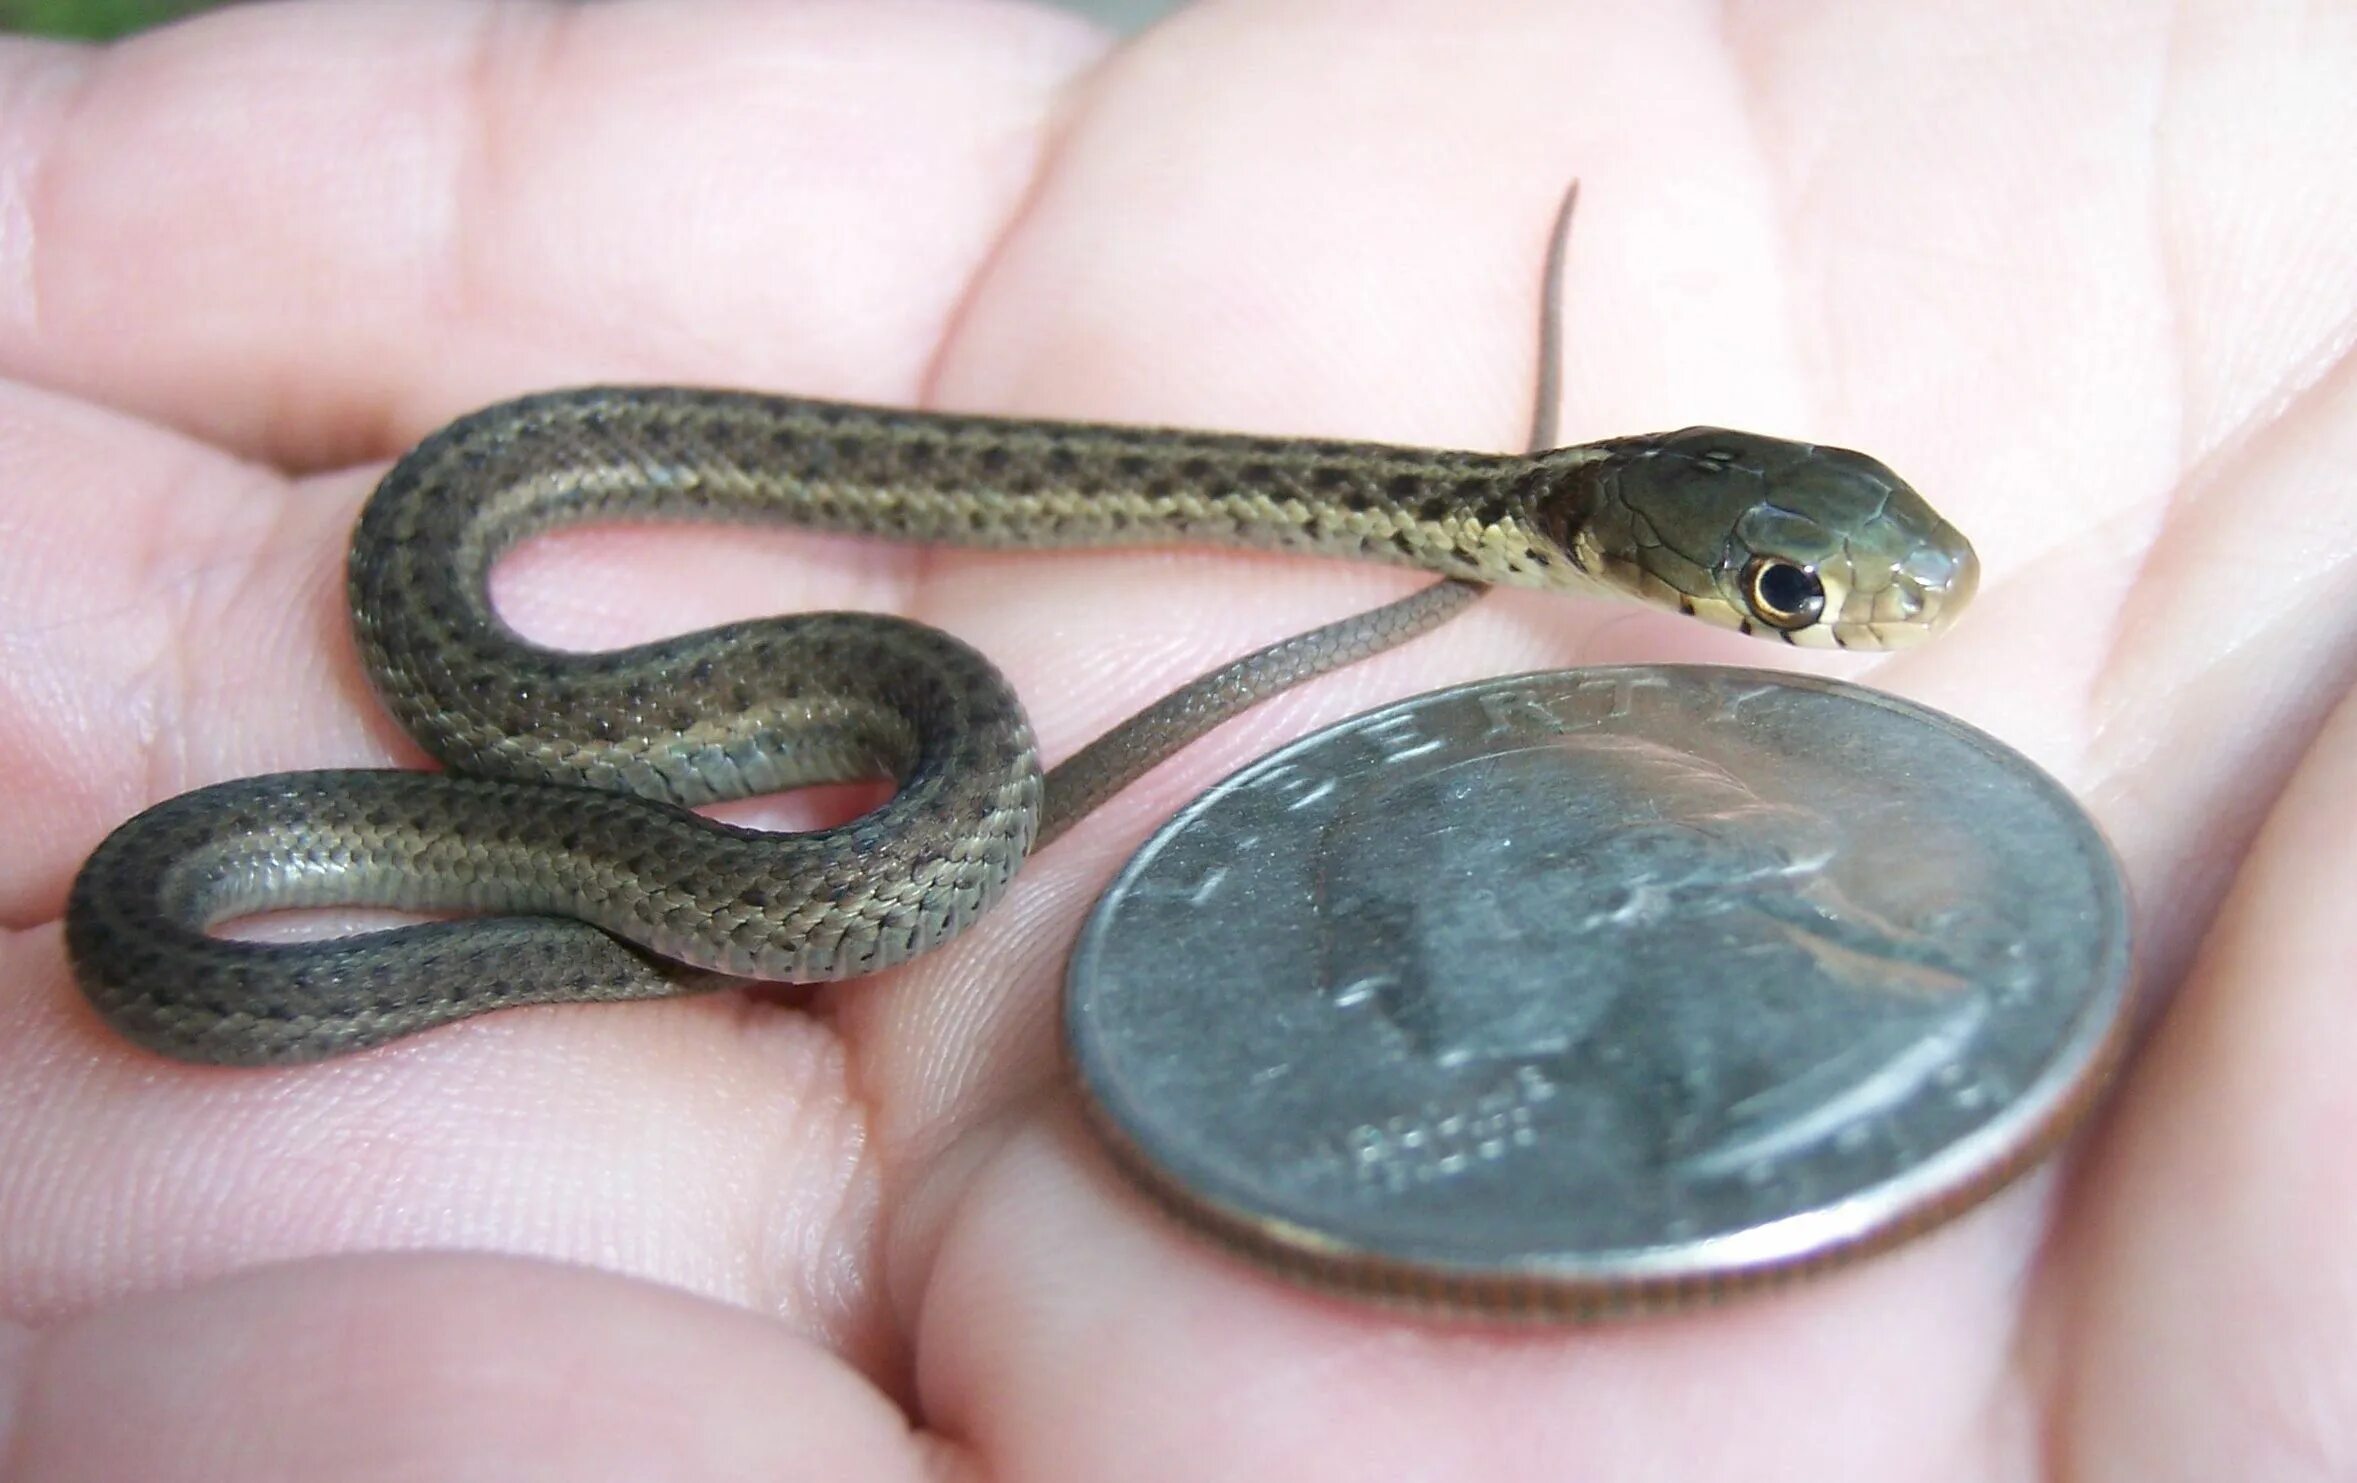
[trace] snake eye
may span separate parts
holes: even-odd
[[[1825,600],[1825,590],[1817,574],[1807,567],[1785,559],[1756,555],[1745,566],[1741,579],[1745,601],[1757,618],[1778,629],[1789,631],[1807,628],[1821,616]]]

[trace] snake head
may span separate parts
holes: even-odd
[[[1706,426],[1614,442],[1557,453],[1562,477],[1548,480],[1535,512],[1538,529],[1556,537],[1579,569],[1633,596],[1726,627],[1809,647],[1895,648],[1913,644],[1945,627],[1970,600],[1978,581],[1978,559],[1965,538],[1883,463],[1856,452]]]

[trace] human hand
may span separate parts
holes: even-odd
[[[0,1444],[21,1477],[1623,1477],[2331,1476],[2353,1465],[2346,1123],[2347,802],[2357,794],[2354,640],[2357,262],[2357,35],[2338,11],[2295,24],[2208,10],[1729,12],[1711,30],[1662,7],[1207,5],[1115,55],[1072,23],[1016,6],[869,1],[815,6],[278,6],[231,13],[100,52],[0,44],[0,831],[17,844],[0,879],[0,1310],[11,1320]],[[522,389],[609,379],[709,381],[900,404],[1502,447],[1519,443],[1546,217],[1569,175],[1585,187],[1568,291],[1567,439],[1712,421],[1863,447],[1889,460],[1977,541],[1987,570],[1976,611],[1937,644],[1881,664],[1807,658],[1625,608],[1500,593],[1435,637],[1274,703],[1185,754],[1031,863],[990,921],[910,970],[832,990],[502,1014],[317,1068],[223,1073],[158,1062],[109,1037],[70,986],[55,919],[74,868],[108,826],[167,793],[269,769],[419,760],[368,699],[340,610],[347,525],[382,462],[451,414]],[[1075,1126],[1054,1046],[1057,971],[1087,900],[1156,818],[1278,737],[1432,684],[1562,664],[1695,659],[1820,666],[1929,701],[2022,746],[2089,802],[2134,883],[2147,991],[2176,1001],[2096,1130],[2065,1165],[1913,1247],[1788,1294],[1604,1330],[1513,1333],[1429,1325],[1290,1291],[1176,1232],[1120,1186]],[[1051,759],[1223,657],[1406,588],[1401,574],[1204,552],[979,556],[740,532],[601,531],[546,543],[502,568],[502,605],[536,636],[598,646],[765,611],[848,606],[909,612],[977,643],[1027,696]]]

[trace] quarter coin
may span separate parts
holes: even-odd
[[[1536,674],[1438,691],[1334,726],[1244,768],[1193,802],[1140,849],[1099,901],[1070,961],[1065,1007],[1066,1042],[1090,1117],[1124,1171],[1182,1220],[1252,1261],[1316,1286],[1438,1311],[1511,1318],[1581,1319],[1707,1300],[1873,1252],[1962,1211],[2038,1158],[2090,1103],[2121,1041],[2130,975],[2126,895],[2108,845],[2061,785],[1993,738],[1921,706],[1836,681],[1736,669],[1650,666]]]

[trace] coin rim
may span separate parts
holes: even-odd
[[[1089,1125],[1124,1176],[1180,1222],[1267,1271],[1313,1288],[1441,1316],[1513,1321],[1580,1321],[1684,1309],[1830,1272],[1946,1224],[2018,1178],[2083,1122],[2116,1076],[2133,1019],[2133,926],[2124,874],[2101,829],[2060,782],[2022,753],[1979,728],[1910,700],[1835,679],[1735,666],[1629,665],[1526,673],[1435,690],[1341,719],[1242,766],[1192,798],[1138,847],[1101,892],[1067,959],[1061,1020],[1064,1061]],[[2034,1078],[1996,1116],[1893,1175],[1847,1195],[1745,1229],[1644,1249],[1575,1254],[1534,1253],[1525,1261],[1477,1263],[1395,1255],[1215,1192],[1180,1175],[1115,1108],[1100,1038],[1091,1034],[1085,982],[1125,891],[1191,821],[1262,773],[1287,764],[1343,733],[1489,691],[1612,677],[1665,675],[1709,684],[1764,683],[1877,707],[1947,731],[2008,763],[2060,805],[2061,818],[2078,826],[2101,924],[2109,935],[2090,972],[2102,978]]]

